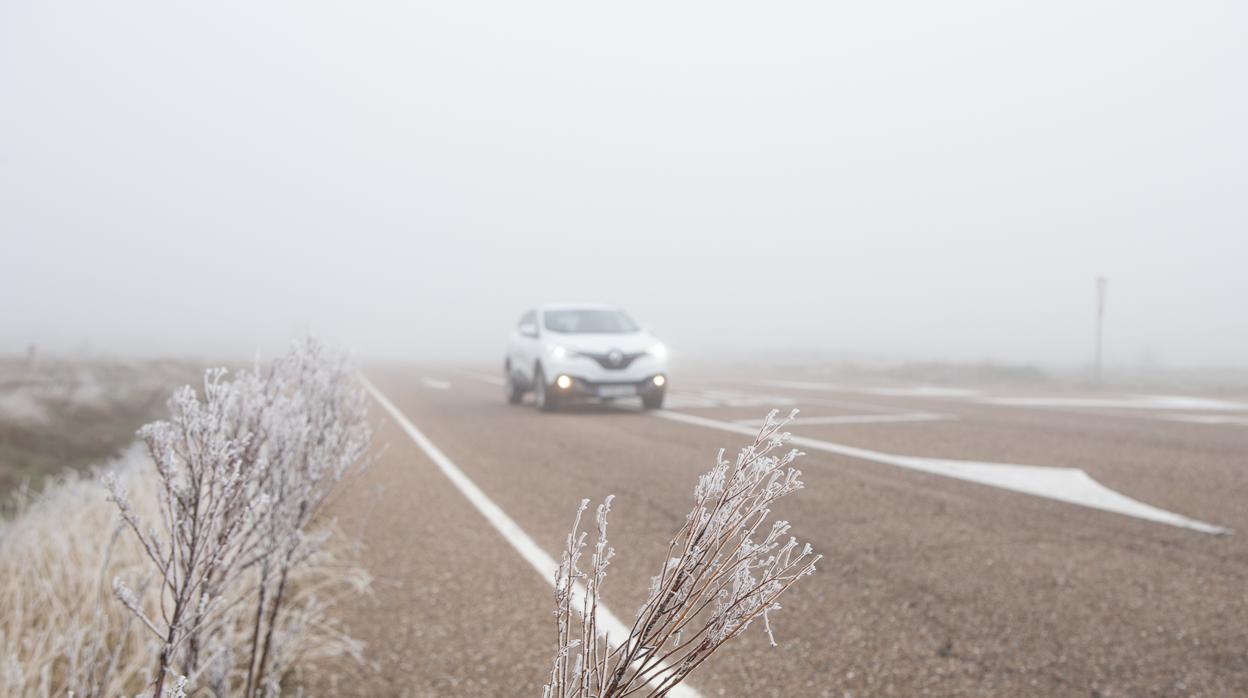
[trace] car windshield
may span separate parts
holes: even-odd
[[[574,334],[597,333],[607,334],[636,332],[639,328],[625,313],[615,310],[591,309],[572,309],[568,310],[549,310],[544,313],[544,325],[546,329],[553,332]]]

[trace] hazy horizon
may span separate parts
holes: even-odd
[[[1248,366],[1248,196],[1246,7],[1226,3],[867,5],[641,2],[609,7],[557,2],[345,5],[294,2],[181,5],[128,1],[101,5],[9,0],[0,9],[0,353],[90,351],[136,356],[273,354],[293,335],[309,330],[366,356],[492,360],[521,312],[544,301],[581,300],[617,303],[664,338],[678,355],[741,357],[758,353],[1080,366],[1093,356],[1096,276],[1110,279],[1105,332],[1106,366]]]

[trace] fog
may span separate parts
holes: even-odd
[[[209,356],[270,351],[307,329],[373,357],[498,359],[506,333],[524,309],[547,300],[618,303],[668,341],[677,356],[817,355],[1078,365],[1092,359],[1096,276],[1107,276],[1106,365],[1244,365],[1248,358],[1248,134],[1248,14],[1239,3],[727,3],[721,2],[97,3],[0,1],[0,354],[27,351]]]

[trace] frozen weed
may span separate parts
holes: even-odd
[[[741,450],[734,462],[725,461],[722,449],[713,468],[699,479],[694,491],[694,502],[683,526],[670,541],[662,570],[652,578],[649,594],[626,638],[607,638],[597,622],[600,593],[614,550],[607,544],[607,518],[613,498],[608,497],[595,513],[596,536],[589,557],[589,571],[578,567],[587,547],[587,534],[580,529],[588,500],[581,502],[556,579],[557,650],[544,696],[548,698],[615,698],[634,694],[663,697],[722,646],[759,619],[774,646],[769,614],[779,609],[778,598],[802,577],[812,574],[820,557],[788,535],[790,527],[784,520],[766,524],[773,504],[780,498],[801,488],[800,472],[790,466],[800,454],[796,449],[780,453],[789,434],[780,430],[795,417],[796,411],[780,421],[772,410],[752,444]]]

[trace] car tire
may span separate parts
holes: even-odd
[[[546,412],[550,412],[555,411],[558,407],[558,396],[551,393],[542,368],[539,366],[535,368],[534,377],[534,383],[535,403],[539,410]]]
[[[509,364],[504,366],[504,394],[509,404],[518,404],[522,401],[525,391],[522,386],[518,384]]]
[[[651,393],[646,393],[641,396],[642,404],[643,408],[647,410],[653,410],[662,408],[665,396],[665,391],[658,391]]]

